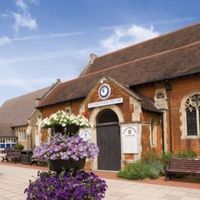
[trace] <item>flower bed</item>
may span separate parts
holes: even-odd
[[[25,193],[27,193],[27,200],[35,200],[39,199],[54,200],[100,200],[104,198],[107,186],[105,181],[101,179],[93,173],[89,173],[82,171],[78,171],[75,176],[71,170],[67,172],[63,172],[60,174],[50,172],[46,172],[38,173],[38,177],[35,182],[30,182],[29,186],[25,189]]]

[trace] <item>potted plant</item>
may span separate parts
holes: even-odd
[[[72,169],[72,168],[76,170],[84,168],[86,158],[93,158],[98,155],[99,150],[97,146],[93,143],[88,141],[86,141],[77,135],[69,137],[70,136],[63,135],[59,133],[60,134],[57,134],[48,141],[42,144],[42,145],[35,148],[33,154],[33,158],[41,160],[46,160],[48,161],[48,165],[50,169],[59,173],[64,169],[67,170]]]
[[[56,134],[47,141],[40,146],[35,148],[33,153],[33,157],[40,160],[47,160],[49,167],[51,171],[47,172],[38,173],[38,177],[34,182],[30,182],[28,188],[26,188],[25,193],[27,193],[27,200],[36,199],[51,199],[58,200],[65,199],[95,200],[100,200],[105,197],[105,192],[107,187],[106,182],[94,174],[80,170],[84,168],[86,158],[93,158],[98,155],[99,151],[98,147],[94,143],[87,141],[80,137],[77,133],[79,128],[83,128],[90,127],[88,120],[84,116],[80,115],[76,116],[72,114],[70,115],[62,111],[58,111],[58,112],[43,120],[42,125],[43,128],[54,128]]]
[[[75,116],[74,114],[69,114],[61,110],[51,115],[43,120],[41,126],[43,128],[50,128],[54,129],[54,132],[57,133],[61,133],[65,135],[72,136],[76,134],[78,132],[79,128],[86,128],[90,127],[89,120],[82,115]]]

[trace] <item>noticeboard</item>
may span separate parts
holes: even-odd
[[[123,153],[138,153],[138,130],[137,125],[133,124],[135,125],[127,124],[129,125],[123,125],[121,129],[122,133],[121,136],[122,134],[122,147]]]

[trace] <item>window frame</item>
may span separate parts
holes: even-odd
[[[195,91],[187,95],[182,99],[180,112],[181,114],[181,122],[182,124],[180,128],[182,133],[181,135],[181,139],[195,139],[200,138],[200,106],[199,109],[197,108],[195,108],[196,110],[196,114],[197,130],[197,134],[195,135],[188,135],[187,118],[187,113],[186,109],[187,109],[186,105],[186,101],[190,98],[195,95],[200,95],[200,91]]]

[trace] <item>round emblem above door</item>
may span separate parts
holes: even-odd
[[[106,99],[110,96],[111,90],[110,86],[107,84],[103,84],[99,87],[98,92],[98,94],[101,99]]]

